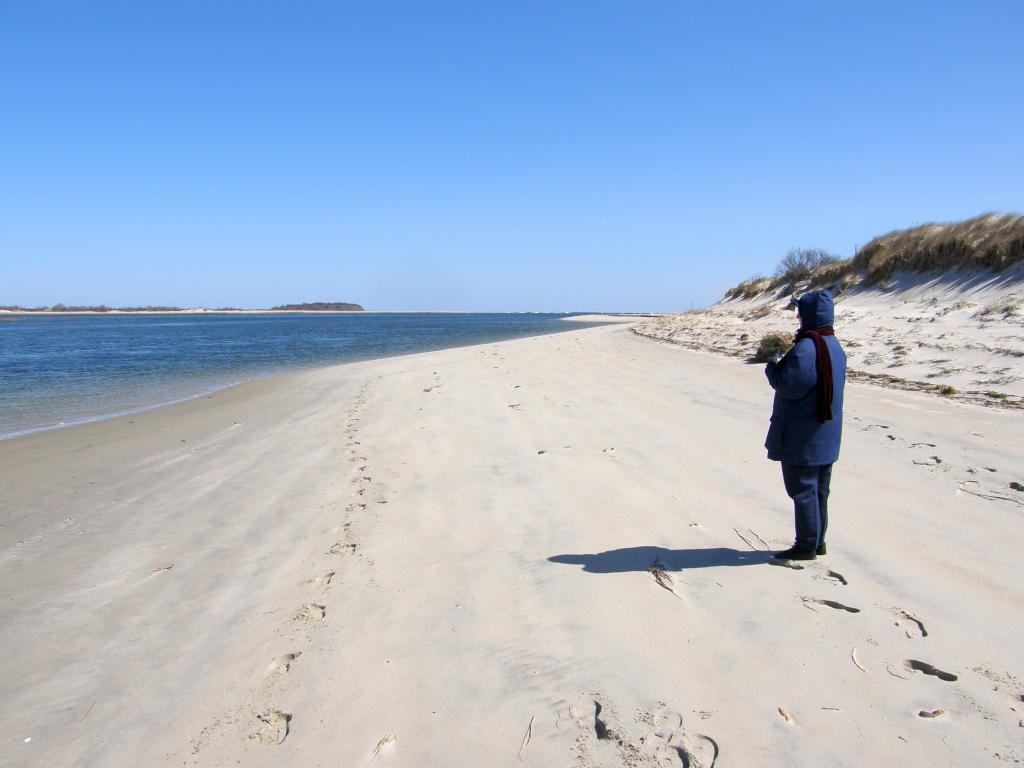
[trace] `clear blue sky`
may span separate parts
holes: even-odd
[[[224,2],[219,0],[109,3],[0,0],[0,304],[86,303],[265,306],[292,301],[351,300],[372,308],[500,310],[679,310],[712,302],[737,281],[772,268],[790,246],[824,247],[845,256],[876,234],[925,221],[963,218],[987,211],[1024,211],[1024,58],[1021,54],[1024,2],[522,2]]]

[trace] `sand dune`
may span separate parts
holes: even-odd
[[[851,370],[881,384],[948,392],[951,387],[958,399],[1003,406],[1024,407],[1024,266],[1019,265],[1001,272],[969,271],[938,274],[899,274],[882,286],[854,289],[837,297],[836,328],[847,350]],[[788,296],[772,292],[748,299],[723,300],[708,309],[653,319],[638,326],[638,333],[692,347],[749,357],[762,335],[775,331],[791,333],[794,328],[794,314],[787,308]]]
[[[1022,760],[1024,652],[1019,630],[1024,601],[1016,549],[1022,533],[1022,414],[855,383],[849,386],[844,454],[835,472],[829,557],[790,568],[772,565],[767,551],[791,543],[791,514],[778,471],[761,448],[772,398],[760,367],[635,336],[628,326],[609,327],[331,368],[252,383],[156,412],[0,442],[0,478],[4,488],[0,554],[0,714],[3,763],[20,766],[95,765],[702,766],[1002,765]]]

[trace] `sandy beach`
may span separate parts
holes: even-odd
[[[1024,465],[1024,413],[850,382],[842,453],[833,478],[828,556],[799,568],[772,564],[766,552],[792,543],[792,515],[779,470],[762,448],[773,396],[759,365],[644,338],[620,324],[277,376],[159,410],[0,442],[0,723],[0,764],[15,766],[692,766],[1001,766],[1024,761],[1024,595],[1018,555],[1024,526]]]

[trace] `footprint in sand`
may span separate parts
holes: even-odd
[[[766,561],[769,566],[786,568],[793,570],[805,570],[804,566],[800,565],[794,561],[770,559]]]
[[[337,542],[328,549],[327,554],[334,555],[342,555],[353,554],[357,548],[357,544],[345,542]]]
[[[335,573],[334,571],[329,571],[314,578],[313,580],[313,584],[319,587],[324,588],[329,585]]]
[[[818,604],[832,608],[836,610],[840,610],[852,613],[859,613],[860,609],[843,604],[832,600],[807,597],[801,597],[801,599],[805,604],[810,603]]]
[[[326,612],[326,606],[310,602],[305,604],[296,615],[296,620],[309,621],[318,621],[324,619]]]
[[[717,760],[719,751],[717,743],[706,735],[688,733],[684,727],[682,714],[663,705],[652,711],[639,711],[636,715],[636,723],[647,727],[644,731],[639,731],[633,726],[625,727],[612,708],[599,697],[582,697],[568,707],[567,713],[559,713],[555,726],[561,730],[560,723],[569,721],[579,733],[574,748],[579,764],[592,764],[597,757],[603,764],[616,753],[619,763],[630,766],[653,765],[663,768],[713,768]]]
[[[273,745],[281,745],[289,733],[289,726],[291,715],[276,709],[256,715],[262,726],[252,738],[257,738],[262,744]]]
[[[900,608],[893,608],[892,611],[899,619],[895,624],[903,630],[908,638],[914,639],[928,637],[928,632],[922,621]]]
[[[827,568],[825,573],[815,576],[816,579],[825,580],[832,580],[844,586],[848,586],[848,580],[840,573]]]
[[[931,466],[936,466],[942,463],[942,459],[937,456],[933,455],[923,460],[916,460],[918,459],[913,460],[914,465]]]
[[[702,734],[690,734],[683,727],[683,719],[681,714],[665,706],[645,716],[641,715],[639,719],[650,722],[652,728],[651,732],[640,739],[639,751],[654,758],[655,764],[661,768],[713,768],[718,758],[718,746],[714,739]]]
[[[287,653],[280,656],[273,660],[267,667],[264,674],[268,677],[276,675],[287,673],[290,669],[291,664],[301,655],[300,651],[295,653]]]
[[[908,659],[903,662],[907,670],[919,672],[923,674],[936,677],[941,680],[947,682],[954,682],[958,680],[958,676],[939,669],[928,663],[913,659]]]

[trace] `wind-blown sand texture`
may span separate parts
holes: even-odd
[[[890,386],[937,392],[955,389],[954,398],[986,404],[1024,408],[1024,266],[1020,265],[995,273],[988,271],[957,271],[938,274],[897,274],[882,286],[854,288],[837,296],[835,328],[847,352],[851,374]],[[749,358],[763,335],[770,332],[792,333],[796,327],[795,314],[787,308],[789,295],[785,290],[768,292],[752,298],[723,300],[707,309],[676,315],[667,315],[639,324],[637,332],[653,338]]]
[[[762,446],[772,396],[759,366],[644,339],[622,325],[323,369],[238,386],[201,400],[123,418],[0,442],[3,501],[0,555],[0,763],[15,766],[702,766],[1005,765],[1024,759],[1021,542],[1024,469],[1024,414],[856,383],[848,388],[845,446],[834,476],[829,557],[796,569],[771,564],[766,550],[791,543],[791,511],[777,465],[766,460]]]

